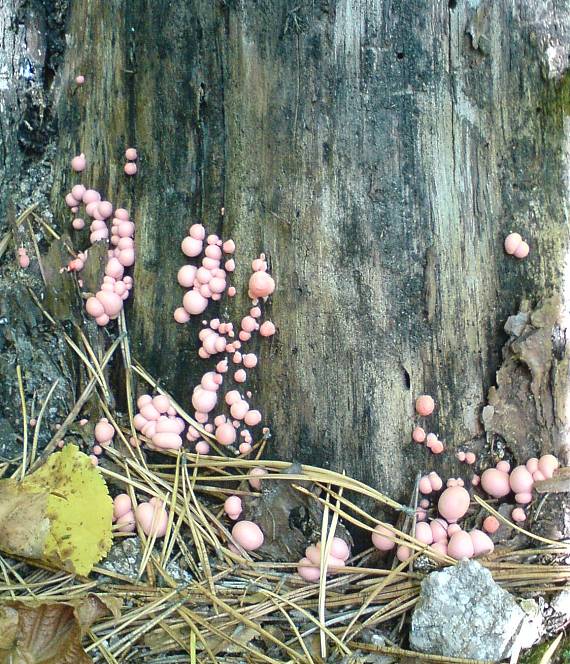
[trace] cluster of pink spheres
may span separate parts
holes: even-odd
[[[126,175],[132,176],[136,174],[138,169],[136,163],[138,156],[137,150],[134,148],[127,148],[125,152],[125,157],[127,161],[124,167],[124,171]]]
[[[444,443],[439,439],[435,433],[430,433],[426,434],[425,429],[417,425],[412,432],[412,439],[419,444],[425,443],[426,447],[434,454],[441,454],[444,450]],[[428,395],[421,395],[416,400],[415,407],[417,414],[421,417],[429,417],[433,412],[435,407],[435,403],[432,397]]]
[[[94,318],[98,325],[103,326],[118,317],[133,285],[132,277],[124,274],[126,268],[132,267],[135,261],[134,240],[134,224],[129,218],[129,213],[124,208],[116,208],[111,226],[111,244],[114,248],[108,250],[108,257],[102,284],[99,291],[95,295],[88,298],[85,305],[87,313]],[[95,190],[86,188],[83,184],[76,184],[64,199],[73,213],[77,213],[81,204],[85,205],[85,213],[93,219],[90,228],[90,244],[109,240],[109,229],[106,222],[113,214],[113,206],[111,202],[102,199],[101,194]],[[76,271],[83,269],[88,249],[69,263],[68,269]],[[82,154],[73,158],[71,164],[74,171],[81,172],[86,168],[86,157]],[[86,226],[83,218],[75,217],[71,226],[78,231]]]
[[[415,538],[438,553],[447,555],[458,560],[486,554],[493,550],[494,544],[486,533],[492,534],[498,530],[500,523],[494,516],[487,517],[483,522],[483,531],[476,529],[466,532],[456,523],[465,516],[470,506],[470,494],[464,487],[463,479],[452,479],[447,480],[447,485],[439,497],[437,504],[438,517],[427,523],[427,517],[430,501],[425,498],[420,501],[415,528]],[[558,460],[552,455],[546,454],[539,459],[533,458],[511,470],[508,462],[500,461],[495,468],[489,468],[482,473],[480,480],[481,488],[492,498],[504,498],[513,492],[518,506],[513,509],[511,517],[516,523],[526,520],[526,515],[523,507],[532,501],[532,491],[534,482],[552,477],[559,464]],[[372,537],[373,545],[381,551],[389,551],[396,546],[393,531],[384,525],[378,525]],[[420,479],[419,490],[425,496],[443,489],[443,482],[436,472],[431,472]],[[396,551],[397,558],[401,561],[407,560],[411,554],[410,548],[401,544]]]
[[[224,253],[231,256],[235,251],[235,244],[232,240],[222,241],[216,234],[207,235],[203,224],[194,224],[189,228],[189,233],[181,243],[182,253],[191,258],[197,258],[204,252],[200,267],[192,265],[185,265],[180,268],[177,277],[180,286],[191,289],[184,294],[183,305],[174,312],[174,318],[179,323],[185,323],[189,321],[191,315],[198,315],[204,312],[210,299],[214,301],[220,300],[227,286],[227,273],[235,271],[235,262],[233,258],[228,258],[224,263],[224,268],[220,267]],[[235,295],[235,288],[231,287],[227,289],[229,297]]]
[[[305,556],[299,562],[297,569],[299,575],[305,580],[309,582],[316,582],[320,579],[321,540],[315,545],[308,546],[305,551]],[[330,552],[326,562],[327,574],[334,574],[334,569],[346,566],[346,561],[350,556],[350,548],[345,540],[334,536],[331,546]]]
[[[517,233],[511,233],[505,238],[504,247],[506,253],[514,256],[519,259],[523,259],[528,256],[530,249],[528,243],[522,239],[521,235]]]
[[[134,418],[134,427],[151,440],[149,447],[154,450],[179,450],[182,446],[182,434],[185,428],[184,420],[176,416],[176,412],[169,399],[164,395],[151,396],[143,393],[137,400],[138,411]]]
[[[19,247],[17,251],[18,259],[18,263],[20,267],[24,269],[30,266],[30,259],[27,254],[27,250],[23,247]]]
[[[134,531],[136,523],[138,524],[147,536],[164,537],[167,529],[168,519],[168,513],[162,501],[157,498],[152,498],[147,502],[140,502],[134,511],[130,497],[126,494],[119,494],[114,498],[113,505],[113,520],[116,524],[119,532],[129,533]]]

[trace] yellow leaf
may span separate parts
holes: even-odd
[[[51,523],[44,550],[44,557],[48,559],[59,559],[66,569],[84,575],[90,572],[94,564],[106,555],[112,544],[112,520],[113,506],[106,484],[97,468],[93,466],[88,456],[80,452],[75,445],[67,445],[60,453],[51,455],[45,465],[23,481],[26,488],[39,488],[49,491],[46,514]]]
[[[112,500],[99,470],[92,465],[88,456],[80,452],[76,446],[68,445],[61,452],[51,455],[43,466],[20,483],[13,480],[0,480],[0,549],[10,554],[57,564],[72,572],[87,575],[95,564],[106,555],[112,544]]]

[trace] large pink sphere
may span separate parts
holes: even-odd
[[[275,289],[275,283],[271,276],[265,272],[254,272],[250,278],[249,283],[249,292],[252,297],[257,298],[266,297],[272,294]]]
[[[183,307],[189,314],[194,315],[198,315],[202,313],[206,308],[208,304],[208,300],[204,297],[197,291],[192,290],[187,292],[184,296],[183,301]]]
[[[247,551],[252,551],[261,547],[264,541],[264,535],[258,525],[250,521],[240,521],[233,526],[231,533],[233,538],[241,547]]]
[[[470,503],[470,497],[468,492],[465,488],[458,486],[454,486],[446,489],[441,495],[438,502],[438,508],[439,514],[449,522],[455,522],[466,514]]]
[[[493,497],[498,498],[504,497],[510,493],[511,489],[509,482],[509,475],[495,468],[489,468],[482,473],[481,478],[481,486],[486,493]]]
[[[380,524],[376,526],[372,535],[372,542],[375,547],[381,551],[388,551],[393,549],[397,544],[389,537],[393,538],[394,536],[393,532],[390,529]]]

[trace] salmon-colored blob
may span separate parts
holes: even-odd
[[[393,549],[397,544],[393,541],[394,535],[392,530],[381,524],[378,524],[374,529],[372,536],[372,542],[375,547],[381,551],[388,551]]]
[[[222,445],[230,445],[234,443],[236,439],[236,432],[233,426],[229,423],[223,423],[216,427],[215,435],[218,442]]]
[[[523,259],[527,257],[529,253],[530,248],[527,242],[523,240],[518,246],[515,250],[513,255],[519,259]]]
[[[191,315],[199,315],[206,309],[208,304],[208,300],[197,291],[193,290],[188,292],[184,295],[183,302],[183,306],[186,311]]]
[[[233,538],[241,547],[247,551],[252,551],[261,547],[264,541],[264,535],[258,525],[250,521],[240,521],[233,526],[231,533]]]
[[[246,442],[242,442],[239,446],[239,450],[240,454],[247,454],[252,450],[252,446],[251,444]]]
[[[236,520],[240,515],[243,509],[241,500],[239,497],[234,495],[227,498],[224,504],[224,510],[231,520]]]
[[[268,337],[274,335],[276,331],[275,325],[270,321],[265,321],[260,327],[259,331],[260,335],[264,337]]]
[[[439,541],[447,542],[447,529],[448,525],[447,522],[442,519],[436,519],[429,523],[432,534],[432,538],[433,542],[441,542]]]
[[[435,403],[432,397],[428,395],[420,395],[416,400],[416,411],[421,417],[426,417],[432,414],[435,406]]]
[[[521,243],[522,239],[521,235],[517,233],[511,233],[507,235],[504,241],[504,247],[506,254],[513,255]]]
[[[275,289],[275,283],[271,276],[265,272],[259,271],[261,272],[254,272],[250,278],[249,283],[249,291],[250,297],[259,298],[267,297],[273,293]]]
[[[483,522],[483,529],[488,533],[494,534],[499,528],[500,524],[499,520],[495,517],[491,515],[485,518]]]
[[[245,424],[248,426],[254,426],[258,425],[261,421],[262,417],[261,413],[257,410],[249,410],[244,417]]]
[[[467,464],[472,465],[476,462],[476,457],[475,453],[471,452],[467,452],[465,455],[465,460]]]
[[[308,558],[304,557],[298,562],[297,571],[299,575],[303,579],[308,582],[317,582],[320,578],[320,568],[312,563]]]
[[[188,322],[190,320],[190,316],[186,310],[182,307],[178,307],[174,312],[174,318],[176,322],[180,324],[184,324]]]
[[[248,474],[248,481],[252,488],[259,490],[261,489],[261,480],[257,479],[267,474],[267,470],[260,468],[253,468]]]
[[[474,550],[473,543],[469,534],[464,531],[460,531],[452,535],[449,541],[447,549],[448,555],[456,560],[460,560],[464,558],[471,558],[474,554]]]
[[[189,231],[189,236],[195,239],[202,241],[205,239],[206,235],[205,229],[202,224],[197,223],[190,226]]]
[[[443,486],[443,481],[436,471],[431,471],[427,476],[429,480],[431,487],[432,491],[440,491]]]
[[[83,75],[79,75],[75,77],[75,83],[79,86],[83,85],[85,81],[85,77]]]
[[[245,401],[240,399],[240,400],[236,402],[231,405],[230,410],[231,416],[237,420],[242,420],[245,416],[249,409],[249,404]]]
[[[226,404],[230,406],[237,402],[241,400],[241,396],[239,392],[236,390],[230,390],[225,396],[225,400]]]
[[[134,148],[127,148],[125,152],[125,158],[129,161],[136,161],[138,158],[138,154],[136,149]]]
[[[227,239],[223,244],[222,248],[224,253],[229,254],[233,254],[235,251],[236,247],[235,242],[231,239]]]
[[[492,541],[487,534],[478,529],[474,529],[468,533],[471,538],[474,551],[474,556],[484,555],[493,551],[494,549],[494,545]]]
[[[522,522],[526,520],[526,514],[523,508],[519,507],[518,507],[512,510],[511,517],[515,522]]]
[[[538,458],[529,458],[525,464],[527,468],[531,474],[538,470],[538,465],[539,461]]]
[[[168,520],[168,513],[161,502],[157,501],[152,504],[149,502],[143,502],[138,505],[135,511],[135,517],[138,524],[146,535],[156,535],[156,537],[163,537],[166,532]]]
[[[472,478],[471,482],[473,486],[478,486],[480,483],[480,477],[478,474],[474,474]]]
[[[238,369],[234,374],[234,380],[238,383],[243,383],[245,382],[247,377],[246,373],[244,369]]]
[[[411,550],[409,547],[402,545],[398,546],[398,547],[396,551],[396,556],[399,561],[404,562],[410,558],[411,556]]]
[[[71,161],[71,165],[72,169],[76,172],[82,172],[86,167],[86,160],[85,156],[82,152],[81,154],[75,157]]]
[[[412,438],[415,442],[420,443],[421,443],[425,442],[426,438],[426,434],[425,430],[421,427],[415,427],[412,433]]]
[[[523,493],[518,493],[515,495],[515,499],[517,503],[522,504],[527,504],[531,503],[533,498],[532,493],[528,492],[521,492]]]
[[[504,497],[510,493],[509,477],[507,473],[494,468],[489,468],[482,473],[481,478],[481,487],[490,495],[496,498]]]
[[[131,510],[132,505],[130,497],[126,494],[123,493],[116,496],[113,501],[113,517],[115,520],[122,516]]]
[[[439,440],[438,440],[432,445],[431,450],[433,454],[441,454],[444,450],[444,443]]]
[[[419,486],[419,491],[424,494],[428,494],[432,492],[433,490],[428,476],[425,476],[420,479]]]
[[[415,538],[422,543],[427,545],[432,544],[433,540],[433,536],[432,531],[429,524],[424,522],[416,523],[415,530]]]
[[[200,442],[196,443],[195,449],[197,454],[207,455],[209,453],[210,449],[210,448],[209,444],[204,441],[198,441]]]
[[[504,473],[509,473],[511,467],[509,462],[505,460],[500,460],[496,465],[496,469]]]
[[[99,421],[95,427],[94,431],[95,439],[100,443],[105,443],[110,441],[114,438],[115,431],[114,427],[110,424],[106,418],[104,418]]]
[[[249,316],[245,316],[241,322],[241,329],[247,332],[252,332],[256,330],[258,326],[257,322],[253,317]]]
[[[199,385],[194,391],[192,397],[192,406],[198,411],[206,414],[211,412],[215,407],[217,403],[217,393],[213,391],[205,390]]]
[[[230,297],[234,297],[236,294],[236,288],[232,286],[230,286],[227,291],[228,296]]]
[[[545,478],[549,479],[553,477],[554,471],[560,466],[559,462],[557,458],[551,454],[547,454],[542,456],[541,456],[538,462],[538,470],[543,474]]]
[[[470,501],[469,493],[463,487],[455,486],[447,488],[441,495],[438,502],[438,508],[439,514],[449,522],[454,522],[463,517],[466,513],[469,507]]]
[[[124,166],[124,170],[125,174],[129,176],[133,176],[137,173],[138,169],[136,164],[132,162],[127,162]]]
[[[510,486],[513,492],[517,494],[520,493],[529,493],[532,491],[533,481],[532,474],[530,473],[525,465],[519,465],[513,469],[509,477]]]

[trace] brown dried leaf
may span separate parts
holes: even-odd
[[[92,660],[85,652],[81,645],[82,636],[96,620],[109,613],[107,597],[104,602],[94,595],[89,595],[85,599],[66,603],[51,603],[32,601],[8,601],[0,609],[0,664],[91,664]],[[116,600],[110,603],[116,607]]]

